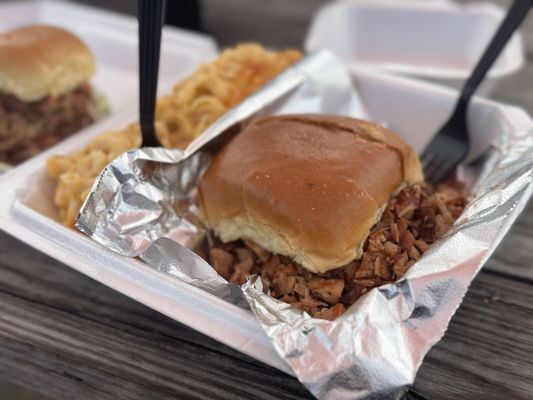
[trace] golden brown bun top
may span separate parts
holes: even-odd
[[[94,56],[81,40],[71,33],[61,28],[45,25],[30,25],[15,29],[0,35],[0,92],[13,95],[21,100],[29,102],[39,100],[47,96],[58,96],[65,93],[88,80],[95,70],[95,63]]]
[[[215,157],[199,184],[200,202],[206,221],[222,240],[248,239],[254,241],[272,252],[289,256],[313,272],[323,272],[343,265],[360,256],[362,247],[371,227],[377,222],[385,205],[393,193],[404,183],[411,184],[423,180],[419,159],[414,151],[397,134],[376,124],[347,117],[309,114],[271,117],[256,121],[236,135]]]

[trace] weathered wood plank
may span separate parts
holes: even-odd
[[[494,271],[520,278],[527,279],[533,283],[533,200],[531,200],[526,208],[514,225],[494,254],[487,263],[485,269]]]
[[[487,272],[482,272],[473,283],[462,305],[453,319],[444,339],[430,351],[419,372],[414,385],[416,392],[431,399],[481,398],[492,399],[529,399],[533,390],[533,373],[531,353],[533,346],[533,321],[532,284],[521,282]]]
[[[291,46],[301,48],[312,16],[321,5],[326,4],[328,0],[299,0],[295,1],[277,0],[264,1],[260,0],[251,0],[247,1],[237,0],[201,0],[202,14],[202,25],[206,32],[214,35],[222,46],[226,46],[245,41],[255,41],[271,47],[281,48]]]

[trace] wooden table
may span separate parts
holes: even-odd
[[[233,350],[99,284],[5,234],[0,232],[0,380],[9,380],[43,393],[53,399],[275,399],[311,399],[309,392],[295,379]],[[533,203],[530,203],[502,244],[475,280],[442,341],[429,352],[410,391],[405,396],[409,399],[529,399],[533,396]],[[273,46],[299,45],[311,15],[322,2],[315,0],[274,0],[267,2],[259,0],[203,0],[203,23],[206,30],[216,35],[224,44],[239,40],[258,40]],[[528,61],[521,72],[500,82],[494,98],[518,104],[533,113],[533,15],[523,26]],[[94,4],[109,4],[118,9],[131,9],[131,2],[90,0]]]

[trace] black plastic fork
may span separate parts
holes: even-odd
[[[533,4],[533,0],[514,0],[506,16],[502,22],[472,73],[463,86],[461,93],[451,116],[438,132],[426,148],[421,159],[426,179],[436,185],[451,175],[459,164],[465,159],[469,149],[469,137],[467,125],[467,113],[470,100],[479,85],[509,39],[522,22]]]
[[[160,145],[156,135],[155,126],[155,105],[156,101],[160,52],[161,36],[165,12],[166,0],[138,0],[139,38],[139,65],[140,113],[140,123],[144,147]]]

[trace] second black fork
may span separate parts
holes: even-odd
[[[509,39],[525,18],[529,10],[533,4],[533,0],[515,0],[472,73],[465,83],[452,115],[441,128],[426,148],[421,158],[426,179],[436,185],[453,173],[456,168],[466,157],[469,149],[470,142],[467,124],[467,113],[470,100],[477,88]]]

